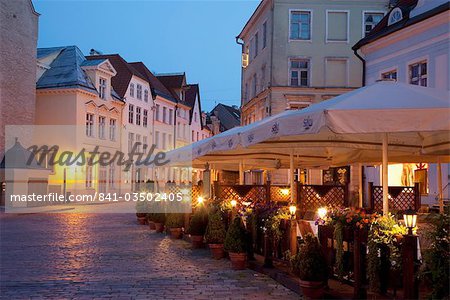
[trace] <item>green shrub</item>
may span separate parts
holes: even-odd
[[[205,207],[199,207],[195,212],[192,217],[190,221],[189,230],[188,229],[189,234],[197,236],[202,236],[205,234],[206,228],[208,224],[208,213]]]
[[[298,252],[295,256],[291,257],[291,262],[292,268],[294,272],[301,280],[308,281],[325,281],[327,278],[327,264],[320,245],[316,237],[311,234],[306,234],[304,242],[300,247]]]
[[[166,227],[171,228],[179,228],[183,227],[184,223],[184,214],[178,213],[171,213],[167,215],[166,221],[165,223]]]
[[[245,253],[247,249],[246,232],[242,221],[240,217],[236,217],[233,222],[228,229],[224,243],[224,249],[229,252],[238,253]]]
[[[148,202],[146,201],[137,201],[135,206],[136,210],[136,215],[139,217],[146,217],[146,213],[148,212],[149,208]]]
[[[450,256],[450,243],[449,239],[450,221],[450,217],[447,210],[445,215],[440,215],[432,222],[433,228],[429,235],[432,242],[430,248],[424,251],[424,257],[425,267],[422,276],[432,283],[432,292],[431,299],[447,299],[449,296],[449,288],[450,268],[449,264]]]
[[[225,227],[222,219],[222,215],[221,211],[217,209],[217,210],[210,213],[209,215],[205,238],[207,243],[210,244],[223,244],[225,239],[226,233]]]

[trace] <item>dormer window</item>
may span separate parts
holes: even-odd
[[[130,89],[129,93],[130,91],[130,96],[133,97],[134,97],[134,85],[132,82],[130,85]]]
[[[137,85],[137,99],[141,100],[142,98],[142,85],[138,84]]]
[[[388,22],[388,26],[389,26],[398,22],[403,18],[402,14],[402,10],[398,7],[396,7],[390,12]]]
[[[148,102],[148,100],[149,94],[147,89],[145,90],[144,91],[144,101],[147,102]]]
[[[106,99],[106,84],[107,86],[106,79],[101,77],[99,79],[99,97],[102,99]]]

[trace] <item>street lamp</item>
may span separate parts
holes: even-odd
[[[232,208],[235,208],[237,204],[237,201],[233,199],[232,201],[231,199],[231,203],[230,201]]]
[[[416,227],[417,218],[417,214],[415,210],[411,209],[411,206],[409,209],[405,210],[403,216],[405,225],[408,229],[408,235],[412,235],[413,233],[413,228]]]
[[[289,211],[292,219],[294,219],[296,213],[297,207],[295,205],[291,205],[289,208]]]
[[[323,220],[325,217],[327,213],[327,209],[326,207],[323,207],[319,208],[317,212],[319,217],[319,218]]]

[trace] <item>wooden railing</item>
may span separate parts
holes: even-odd
[[[342,206],[346,207],[348,204],[348,193],[346,185],[298,185],[297,200],[297,208],[301,216],[307,211],[316,211],[320,207],[325,206],[342,207]]]

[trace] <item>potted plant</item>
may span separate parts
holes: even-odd
[[[170,232],[170,237],[174,239],[180,239],[182,236],[182,229],[184,222],[184,215],[179,213],[171,213],[167,215],[166,223],[165,223]]]
[[[304,242],[300,247],[299,252],[291,258],[291,264],[294,272],[300,279],[300,285],[305,296],[311,299],[321,299],[324,295],[324,291],[327,281],[327,266],[326,259],[323,253],[320,245],[316,237],[310,233],[305,236]]]
[[[149,225],[149,229],[151,230],[155,230],[156,229],[154,220],[155,218],[155,213],[148,213],[147,216],[147,221]]]
[[[137,201],[136,204],[136,214],[138,222],[141,225],[146,225],[147,221],[147,217],[146,219],[147,213],[147,202],[145,201]]]
[[[165,214],[163,213],[154,213],[153,216],[153,221],[155,225],[155,229],[157,233],[162,233],[164,230],[164,225],[166,218]]]
[[[241,218],[238,215],[233,221],[228,230],[225,238],[224,245],[224,249],[229,252],[231,262],[233,270],[240,270],[245,269],[246,265],[246,252],[247,248],[246,237],[246,232]]]
[[[197,209],[190,220],[189,229],[188,231],[191,236],[191,239],[193,248],[202,248],[204,245],[204,241],[203,243],[204,236],[208,222],[208,215],[206,209],[207,208],[202,207]]]
[[[217,209],[217,210],[213,212],[209,215],[208,222],[206,230],[205,239],[209,246],[213,258],[218,260],[224,257],[224,245],[223,245],[226,234],[226,232],[222,217],[221,211]]]

